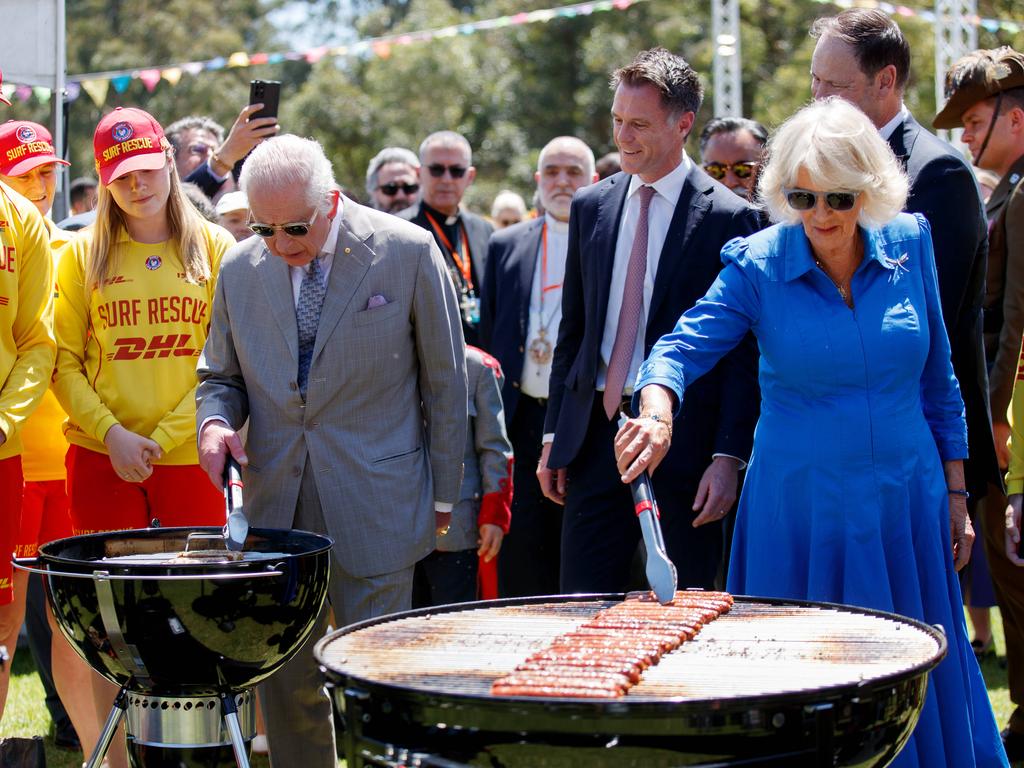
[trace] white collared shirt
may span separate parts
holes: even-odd
[[[323,275],[324,284],[326,287],[332,265],[338,239],[340,227],[342,202],[339,195],[338,206],[319,257]],[[297,308],[302,282],[309,269],[309,263],[301,266],[289,266],[289,272],[292,286],[294,303]]]
[[[899,125],[901,125],[909,116],[909,112],[905,105],[901,101],[901,107],[899,112],[892,119],[879,129],[879,133],[884,140],[889,141]]]
[[[524,361],[521,378],[521,392],[533,398],[547,399],[549,395],[549,382],[551,371],[551,362],[537,363],[530,354],[530,344],[537,338],[540,328],[546,328],[546,339],[553,349],[556,341],[561,315],[562,285],[564,278],[568,239],[568,223],[556,220],[549,214],[545,214],[547,246],[547,264],[546,275],[542,275],[542,264],[544,253],[543,237],[539,246],[533,275]],[[542,302],[542,276],[547,286],[558,286],[543,293]]]
[[[674,170],[651,184],[657,193],[652,197],[648,213],[648,236],[647,269],[644,281],[643,311],[640,320],[633,354],[626,380],[625,396],[631,394],[632,386],[643,358],[643,343],[646,333],[646,321],[650,306],[661,253],[667,237],[668,230],[686,178],[693,164],[684,152],[680,163]],[[608,363],[616,337],[627,270],[640,211],[640,200],[636,192],[645,183],[635,174],[630,181],[616,244],[608,305],[601,346],[601,357],[596,384],[597,391],[604,391]]]

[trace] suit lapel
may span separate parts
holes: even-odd
[[[373,234],[372,227],[353,200],[345,199],[343,205],[338,240],[330,273],[313,353],[315,360],[348,306],[371,264],[374,254],[364,241]]]
[[[272,255],[265,244],[261,243],[262,252],[256,265],[268,303],[270,313],[275,319],[296,365],[298,361],[298,344],[295,303],[289,268],[283,260]]]
[[[598,281],[597,314],[598,321],[603,324],[608,308],[610,290],[618,233],[629,187],[631,176],[622,173],[612,177],[611,182],[602,192],[599,198],[593,238],[601,247],[595,249],[593,269]],[[580,270],[586,272],[591,255],[586,253]]]
[[[519,265],[519,286],[520,306],[519,316],[520,336],[525,337],[528,329],[533,280],[544,222],[543,218],[536,220],[540,223],[532,226],[528,236],[521,239],[517,245]]]
[[[686,176],[679,199],[676,204],[660,257],[648,317],[654,317],[676,279],[682,264],[687,260],[689,244],[695,231],[711,206],[707,197],[710,188],[699,188],[698,184],[702,183],[694,165]]]

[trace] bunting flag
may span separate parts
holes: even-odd
[[[139,80],[149,92],[155,91],[162,79],[174,88],[185,74],[195,76],[203,72],[280,63],[286,61],[304,61],[314,64],[326,57],[375,57],[386,59],[392,55],[394,47],[450,38],[514,26],[548,22],[560,18],[571,19],[600,12],[623,11],[648,0],[595,0],[589,2],[531,11],[433,29],[387,35],[333,47],[321,46],[302,51],[249,53],[240,51],[208,60],[180,63],[166,66],[73,75],[67,78],[66,99],[75,101],[83,89],[99,107],[104,104],[111,85],[117,93],[124,93],[133,80]],[[888,14],[934,23],[938,18],[933,11],[891,4],[880,0],[814,0],[820,4],[827,4],[845,8],[857,7],[878,9]],[[984,18],[974,15],[963,18],[966,22],[992,33],[1002,31],[1017,35],[1024,29],[1024,23],[1011,20]],[[13,87],[4,83],[4,94],[25,101],[34,95],[42,101],[49,101],[50,89],[22,86]]]

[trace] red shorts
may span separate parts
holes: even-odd
[[[11,563],[11,557],[15,549],[22,505],[23,476],[20,455],[0,460],[0,605],[7,605],[13,601],[13,567]]]
[[[65,480],[59,480],[25,482],[24,487],[20,525],[17,538],[16,557],[36,557],[38,546],[54,540],[73,536]]]
[[[156,465],[150,477],[141,483],[126,482],[117,475],[112,466],[108,455],[71,444],[66,457],[67,477],[71,521],[75,535],[158,526],[163,527],[223,525],[225,520],[225,504],[222,492],[213,486],[205,472],[197,465]]]

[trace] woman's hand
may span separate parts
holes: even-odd
[[[975,536],[967,509],[966,497],[959,494],[948,494],[952,543],[952,548],[955,570],[960,571],[969,561]]]
[[[155,441],[132,432],[117,423],[107,431],[104,439],[113,469],[124,481],[140,483],[147,479],[153,472],[151,461],[162,458],[162,450]]]
[[[643,388],[640,394],[640,416],[629,420],[619,430],[613,443],[617,465],[623,483],[629,483],[644,471],[653,473],[668,451],[672,435],[671,426],[674,407],[674,394],[668,389],[660,385],[653,384]]]
[[[503,540],[504,532],[498,525],[486,523],[479,527],[478,556],[483,558],[485,562],[488,562],[498,555]]]
[[[1024,497],[1020,494],[1013,494],[1008,497],[1008,504],[1005,511],[1005,552],[1008,559],[1016,566],[1024,566],[1024,559],[1020,558],[1018,551],[1021,538],[1021,528],[1022,506],[1024,506]]]

